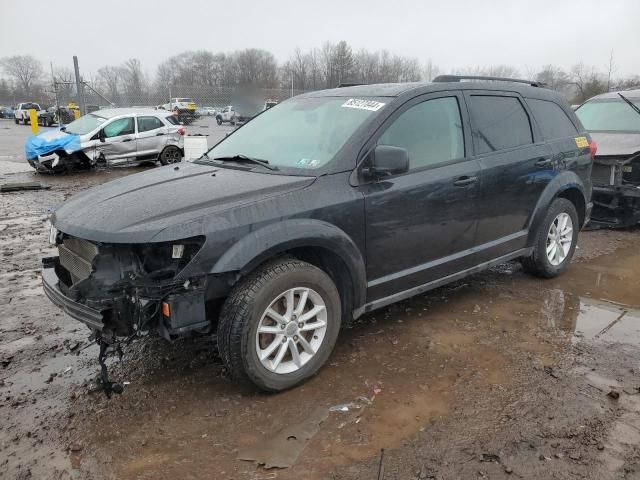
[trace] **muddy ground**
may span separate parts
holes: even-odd
[[[303,386],[274,396],[243,389],[229,381],[217,357],[213,338],[195,338],[172,343],[147,337],[128,347],[122,360],[110,359],[111,374],[126,384],[124,394],[110,398],[89,391],[97,370],[97,346],[86,346],[87,330],[52,306],[41,291],[39,273],[40,258],[52,253],[47,241],[46,220],[50,209],[75,192],[145,168],[137,167],[43,178],[23,169],[17,159],[0,156],[0,182],[44,180],[51,189],[0,195],[0,478],[15,479],[439,479],[512,478],[539,479],[640,479],[640,294],[640,230],[582,232],[575,261],[563,277],[547,281],[529,277],[513,262],[367,316],[342,333],[328,365]],[[299,455],[291,467],[268,469],[237,457],[247,456],[248,449],[277,464]]]

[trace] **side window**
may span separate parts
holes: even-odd
[[[378,140],[378,145],[384,145],[401,147],[407,149],[409,156],[409,169],[416,169],[458,159],[465,157],[463,132],[459,106],[456,97],[446,97],[425,101],[410,108],[397,118]]]
[[[116,137],[116,136],[132,134],[134,133],[134,120],[132,116],[127,118],[123,118],[116,120],[109,124],[105,126],[103,130],[106,138]]]
[[[473,95],[470,98],[470,109],[474,142],[478,154],[486,153],[532,143],[533,139],[530,121],[527,113],[518,98],[505,96]]]
[[[563,109],[554,102],[536,99],[525,99],[532,111],[543,134],[546,139],[554,139],[574,136],[578,133],[577,129]]]
[[[163,127],[164,125],[157,117],[151,116],[146,116],[137,118],[138,126],[138,131],[139,133],[157,129]]]

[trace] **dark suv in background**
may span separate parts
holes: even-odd
[[[169,339],[191,333],[216,333],[221,356],[234,377],[270,391],[286,389],[313,375],[330,356],[342,324],[369,312],[511,259],[520,259],[528,272],[550,278],[566,269],[574,252],[578,233],[592,210],[590,177],[594,148],[587,133],[566,102],[554,92],[524,81],[460,81],[468,78],[445,76],[429,84],[389,84],[348,87],[300,95],[271,108],[232,133],[196,161],[132,175],[80,193],[57,208],[52,216],[51,242],[58,246],[59,256],[44,259],[43,288],[52,301],[92,329],[102,346],[152,330]]]

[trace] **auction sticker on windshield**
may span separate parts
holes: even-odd
[[[341,107],[349,108],[364,109],[362,110],[376,111],[383,107],[386,103],[378,102],[373,100],[357,99],[352,98],[346,101]]]

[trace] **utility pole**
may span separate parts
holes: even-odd
[[[75,75],[76,87],[78,99],[78,104],[80,111],[81,116],[86,114],[86,109],[84,97],[84,86],[81,80],[79,70],[78,60],[77,56],[73,56],[74,67]]]

